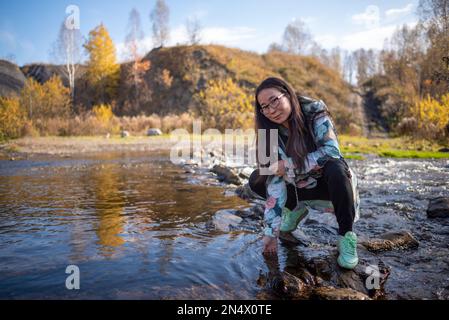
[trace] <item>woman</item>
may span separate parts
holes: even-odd
[[[259,155],[268,155],[272,145],[269,140],[270,134],[265,134],[267,141],[257,141],[257,160],[259,168],[253,172],[249,180],[250,189],[266,200],[265,211],[264,254],[277,254],[277,240],[279,236],[288,237],[300,221],[308,212],[308,208],[317,206],[327,211],[335,213],[339,227],[339,236],[337,247],[339,251],[338,264],[343,268],[352,269],[358,264],[357,247],[357,235],[352,231],[353,223],[358,217],[358,205],[357,180],[341,154],[335,130],[328,110],[324,102],[297,95],[289,84],[278,78],[268,78],[259,85],[255,95],[256,105],[255,116],[256,130],[265,129],[278,129],[278,162],[271,164],[268,169],[260,162]],[[265,142],[264,150],[259,150],[261,142]]]

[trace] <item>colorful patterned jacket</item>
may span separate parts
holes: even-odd
[[[266,183],[267,187],[267,199],[272,198],[276,199],[276,203],[270,202],[271,206],[266,206],[264,215],[266,226],[264,234],[268,236],[274,236],[276,230],[281,229],[282,218],[287,198],[287,192],[286,183],[290,183],[295,185],[299,188],[306,188],[308,189],[316,187],[318,178],[322,177],[322,170],[312,170],[317,166],[323,168],[326,162],[330,159],[343,159],[339,146],[337,135],[332,121],[328,115],[323,112],[327,110],[326,104],[321,100],[315,100],[305,97],[301,97],[300,101],[302,109],[308,123],[313,124],[312,128],[314,135],[314,141],[317,147],[316,151],[310,152],[307,156],[304,170],[297,169],[293,169],[294,174],[286,175],[282,177],[274,176],[269,176]],[[307,201],[300,201],[296,209],[299,210],[307,210],[311,208],[321,211],[333,212],[333,206],[330,201],[316,200],[309,200]],[[280,158],[288,162],[289,166],[293,168],[293,161],[286,153],[286,147],[284,142],[288,136],[288,129],[280,125],[279,130],[279,134],[284,136],[284,140],[279,136],[279,150]],[[359,197],[357,187],[357,179],[355,173],[350,169],[356,215],[355,222],[359,217]]]

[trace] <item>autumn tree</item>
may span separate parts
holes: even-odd
[[[448,92],[449,84],[449,0],[420,0],[418,10],[420,21],[424,26],[429,43],[422,69],[424,80],[428,82],[427,93],[436,98],[441,96]]]
[[[270,44],[267,50],[268,53],[275,52],[284,52],[285,50],[282,45],[283,44],[276,43],[278,42],[274,42]]]
[[[20,95],[20,105],[27,114],[27,117],[32,120],[55,118],[64,118],[69,116],[71,112],[70,103],[70,89],[64,86],[59,76],[54,75],[42,85],[32,78],[27,79]]]
[[[82,56],[81,50],[82,44],[82,37],[79,29],[75,28],[69,28],[64,21],[61,25],[57,40],[54,46],[52,54],[58,63],[61,63],[64,67],[64,73],[68,80],[72,101],[73,104],[75,93],[75,83]]]
[[[120,66],[117,62],[115,46],[106,28],[102,23],[90,32],[88,40],[84,46],[88,53],[89,57],[87,64],[87,78],[89,82],[94,89],[96,102],[105,103],[115,98],[117,91],[118,84],[120,73]]]
[[[169,37],[169,17],[170,13],[167,5],[164,0],[157,0],[156,4],[150,14],[150,19],[152,24],[153,38],[153,42],[155,47],[162,47],[168,43]]]
[[[358,85],[361,85],[372,76],[375,75],[377,68],[377,60],[376,53],[371,49],[367,50],[363,49],[359,49],[354,51],[352,55],[353,55],[352,59],[355,66],[356,72],[356,76]]]
[[[201,40],[201,33],[202,27],[198,18],[196,17],[191,17],[187,19],[186,24],[186,28],[189,41],[189,44],[193,45],[197,45]]]
[[[354,58],[352,54],[352,52],[345,51],[343,61],[343,67],[342,65],[343,71],[343,75],[347,82],[353,84],[354,80],[353,82],[355,71],[355,67]]]
[[[26,118],[26,113],[21,106],[17,97],[0,97],[0,141],[20,137],[22,128],[25,122]]]
[[[283,45],[287,52],[294,54],[305,54],[307,48],[311,42],[312,37],[309,31],[308,31],[304,22],[300,20],[296,20],[291,23],[287,25],[283,35]]]

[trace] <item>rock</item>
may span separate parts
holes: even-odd
[[[348,288],[356,291],[368,296],[377,298],[385,296],[384,286],[390,274],[390,268],[368,251],[358,250],[359,256],[359,264],[352,270],[346,270],[337,265],[337,259],[338,253],[336,249],[310,249],[306,248],[295,258],[290,256],[288,264],[294,265],[296,270],[301,269],[307,269],[316,279],[316,283],[337,288]],[[367,287],[367,279],[373,275],[373,270],[377,271],[376,278],[376,286],[372,287]],[[293,274],[297,272],[289,272]]]
[[[243,220],[242,218],[236,215],[235,214],[235,210],[220,210],[215,213],[215,214],[212,221],[214,227],[219,230],[224,231],[226,232],[231,231],[231,226],[236,226],[240,224]]]
[[[130,137],[130,133],[127,131],[123,130],[122,132],[121,130],[121,137],[124,138]]]
[[[63,65],[39,64],[29,64],[22,67],[21,70],[26,77],[30,77],[42,84],[48,81],[51,77],[55,75],[59,76],[65,86],[69,86],[69,82],[64,69],[65,68]],[[78,75],[80,75],[80,69],[85,69],[78,65]]]
[[[210,171],[218,175],[221,180],[227,183],[238,185],[241,185],[242,183],[239,178],[235,171],[229,168],[222,165],[215,165]]]
[[[147,132],[147,136],[158,136],[162,135],[162,131],[160,129],[154,128],[149,128]]]
[[[184,168],[184,173],[193,174],[195,173],[195,170],[186,165]]]
[[[270,279],[270,283],[268,284],[276,295],[283,298],[296,299],[308,299],[310,295],[310,291],[314,283],[308,283],[299,277],[297,277],[285,271],[281,272]]]
[[[261,231],[263,226],[263,211],[261,216],[257,206],[252,206],[254,207],[247,208],[243,210],[225,209],[217,211],[210,221],[206,223],[206,226],[226,232],[235,231],[239,231],[252,232],[257,233]]]
[[[417,248],[419,246],[419,242],[407,231],[400,231],[398,232],[392,232],[383,234],[379,238],[375,239],[370,239],[365,241],[361,241],[360,244],[365,247],[368,251],[377,253],[378,252],[396,250],[404,250]]]
[[[309,299],[332,300],[358,300],[381,299],[385,296],[384,286],[391,270],[382,263],[378,261],[377,264],[372,260],[373,256],[363,258],[358,266],[353,270],[346,270],[339,267],[336,262],[336,251],[330,250],[310,250],[307,252],[312,252],[313,257],[307,257],[300,254],[296,257],[292,255],[293,249],[287,255],[287,265],[286,270],[280,272],[278,265],[265,259],[269,270],[268,274],[259,274],[258,284],[263,287],[269,293],[280,298],[289,299]],[[368,277],[373,277],[372,269],[377,272],[375,275],[377,283],[371,288],[372,283]]]
[[[444,218],[449,217],[449,197],[439,197],[432,199],[429,201],[429,205],[427,211],[427,217],[430,218]]]
[[[248,183],[244,183],[246,184],[240,186],[236,188],[235,193],[238,196],[244,200],[248,200],[259,199],[263,200],[264,199],[251,190]]]
[[[0,97],[9,97],[14,96],[19,94],[24,85],[26,79],[24,75],[17,65],[8,61],[4,60],[0,60]]]
[[[239,176],[244,179],[249,179],[249,178],[255,169],[250,167],[246,167],[244,168],[240,171]]]
[[[254,205],[251,209],[253,213],[255,218],[262,219],[263,219],[265,210],[263,205]]]
[[[337,288],[324,286],[322,287],[318,287],[313,290],[310,296],[310,299],[327,300],[372,300],[368,296],[362,293],[349,288]]]

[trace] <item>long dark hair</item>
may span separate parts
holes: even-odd
[[[258,98],[259,93],[265,89],[272,88],[284,93],[289,100],[292,108],[292,111],[288,119],[289,127],[289,135],[286,150],[287,154],[292,158],[296,167],[304,170],[305,166],[306,157],[309,152],[316,150],[313,131],[310,121],[308,122],[301,108],[300,102],[301,96],[296,94],[292,86],[280,78],[271,77],[264,80],[257,88],[255,94],[255,119],[256,141],[256,157],[257,163],[260,167],[259,154],[259,143],[258,130],[263,129],[267,130],[266,139],[266,146],[265,155],[269,156],[270,148],[270,138],[268,133],[270,129],[278,129],[279,125],[271,121],[261,113],[261,107]]]

